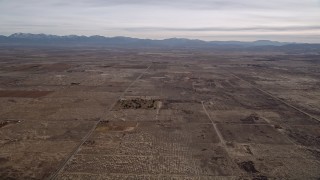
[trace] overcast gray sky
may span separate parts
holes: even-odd
[[[0,0],[0,34],[7,35],[18,32],[33,33],[42,33],[62,35],[76,34],[81,35],[126,36],[142,38],[159,39],[175,37],[184,38],[193,38],[207,40],[232,40],[251,41],[261,39],[296,42],[307,42],[320,43],[320,0],[79,0],[75,1],[59,0]]]

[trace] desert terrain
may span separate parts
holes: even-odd
[[[320,54],[304,54],[236,52],[219,52],[188,50],[168,50],[150,49],[130,50],[99,48],[52,48],[0,47],[0,179],[57,179],[61,180],[76,179],[188,179],[192,180],[215,179],[320,179]]]

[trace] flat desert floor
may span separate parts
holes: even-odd
[[[187,179],[191,180],[214,179],[320,179],[320,55],[295,55],[276,53],[217,53],[202,51],[128,50],[93,48],[11,48],[0,47],[0,179],[95,179],[172,179]]]

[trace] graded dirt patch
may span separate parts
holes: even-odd
[[[98,125],[96,129],[96,131],[101,132],[124,132],[133,131],[138,125],[138,123],[136,122],[115,122],[105,121],[101,121]]]
[[[51,91],[26,91],[10,90],[0,90],[0,97],[9,97],[26,98],[37,98],[45,96],[53,92]]]
[[[42,65],[42,69],[45,70],[49,71],[58,72],[64,71],[72,67],[71,66],[70,64],[60,63],[55,63],[53,64],[46,64]]]
[[[245,143],[253,143],[272,144],[290,144],[290,142],[287,138],[272,127],[268,125],[263,125],[231,124],[218,124],[218,126],[221,131],[222,136],[228,141],[230,142]]]
[[[66,70],[70,68],[71,68],[71,66],[70,64],[62,63],[55,63],[51,64],[28,64],[22,65],[11,67],[13,71],[37,71],[54,72],[61,72]]]
[[[125,69],[145,69],[148,67],[145,65],[129,65],[123,64],[125,65],[118,65],[114,66],[114,68]]]

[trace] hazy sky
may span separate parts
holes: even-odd
[[[235,40],[250,41],[260,39],[278,40],[279,41],[313,42],[320,43],[320,0],[76,0],[72,1],[62,0],[0,0],[0,34],[7,35],[18,32],[35,33],[42,33],[62,35],[76,34],[81,35],[126,36],[143,38],[160,39],[173,37],[194,38],[208,40]]]

